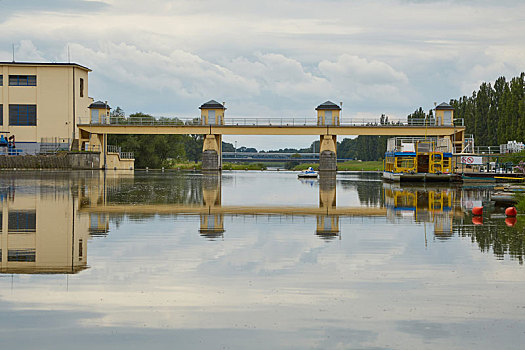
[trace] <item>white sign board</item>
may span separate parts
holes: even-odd
[[[479,165],[483,164],[483,162],[482,157],[468,156],[462,156],[461,158],[461,162],[462,164],[473,165]]]

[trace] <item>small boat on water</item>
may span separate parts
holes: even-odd
[[[318,173],[311,167],[309,167],[309,168],[305,170],[298,174],[298,178],[316,178],[318,177]]]
[[[504,205],[515,204],[518,200],[515,195],[517,193],[525,193],[525,186],[516,186],[510,185],[512,186],[506,186],[502,188],[495,188],[496,192],[491,195],[491,200],[498,204]]]
[[[491,195],[491,200],[495,202],[496,204],[507,205],[515,204],[517,202],[516,197],[515,197],[513,192],[508,192],[504,191],[502,192],[496,192]]]

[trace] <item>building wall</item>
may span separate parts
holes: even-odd
[[[0,63],[0,73],[3,77],[3,85],[0,89],[0,102],[3,106],[3,122],[0,127],[0,131],[5,131],[15,136],[18,148],[29,150],[38,149],[38,144],[44,139],[53,139],[60,143],[66,143],[76,137],[76,125],[83,119],[89,118],[89,104],[93,102],[88,96],[88,70],[75,65],[25,65]],[[9,125],[9,104],[25,104],[36,105],[36,126],[22,126]],[[9,86],[9,75],[36,75],[36,86]],[[80,96],[80,79],[83,79],[83,97]]]
[[[446,110],[436,109],[435,111],[435,115],[436,121],[438,125],[453,125],[454,121],[454,110]],[[445,123],[445,111],[450,112],[451,114],[451,124],[449,124]]]
[[[106,156],[106,160],[107,164],[106,168],[108,169],[127,170],[134,169],[134,159],[121,159],[118,153],[110,152],[108,152]]]
[[[215,112],[215,120],[212,124],[222,125],[224,122],[224,109],[212,109],[204,108],[202,109],[201,110],[201,121],[202,119],[204,125],[206,125],[210,124],[209,114],[210,110]]]
[[[340,123],[340,110],[331,110],[332,116],[331,123],[329,124],[334,125],[339,125]],[[325,125],[327,124],[325,118],[325,110],[319,110],[317,111],[318,121],[318,125]]]

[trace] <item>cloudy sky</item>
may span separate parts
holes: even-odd
[[[190,0],[0,0],[0,61],[11,61],[14,43],[16,61],[67,61],[68,45],[72,61],[91,68],[89,93],[94,99],[108,100],[112,106],[120,106],[128,114],[140,111],[156,115],[190,117],[199,115],[198,106],[212,98],[228,106],[227,117],[315,117],[315,106],[327,100],[344,103],[343,122],[351,119],[376,118],[383,112],[393,119],[402,118],[420,106],[429,110],[435,103],[470,94],[484,81],[492,81],[501,75],[512,77],[525,70],[525,2],[521,0],[284,0],[277,1]],[[289,146],[307,146],[313,139],[309,137],[274,138],[234,136],[224,140],[265,149]]]

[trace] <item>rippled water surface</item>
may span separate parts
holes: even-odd
[[[525,250],[525,218],[506,219],[502,209],[489,205],[492,186],[396,185],[383,183],[376,174],[344,174],[312,180],[300,180],[292,172],[224,172],[220,175],[153,171],[132,173],[70,172],[0,172],[1,225],[0,328],[1,348],[38,349],[457,349],[518,349],[525,340],[525,273],[522,261]],[[472,218],[470,208],[484,204],[486,209],[483,218]]]

